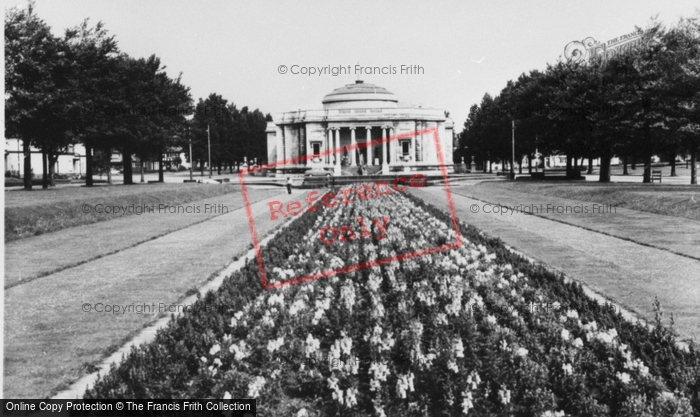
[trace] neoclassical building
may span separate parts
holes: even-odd
[[[379,169],[384,174],[400,170],[415,171],[435,169],[439,162],[434,139],[430,134],[415,135],[402,139],[389,141],[373,146],[362,146],[362,144],[407,133],[423,131],[434,127],[438,132],[444,163],[451,166],[453,149],[453,123],[444,110],[419,107],[399,107],[397,96],[383,88],[359,80],[354,83],[336,89],[325,96],[322,102],[323,109],[286,112],[276,115],[274,122],[268,122],[267,135],[268,163],[278,163],[282,169],[297,168],[313,168],[333,170],[336,175],[341,175],[342,167],[348,167],[355,174],[357,165],[377,166],[372,171]],[[341,150],[328,156],[325,151]],[[359,145],[353,152],[347,148]],[[283,163],[296,160],[294,164]]]

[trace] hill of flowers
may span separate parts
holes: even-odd
[[[673,329],[662,325],[662,312],[658,307],[656,327],[628,323],[608,305],[601,305],[587,297],[577,283],[565,283],[563,278],[510,252],[498,239],[491,239],[470,226],[459,224],[464,244],[452,250],[377,265],[373,267],[267,291],[262,289],[256,262],[251,262],[225,280],[220,289],[198,300],[192,311],[175,318],[151,343],[134,350],[84,395],[88,398],[258,398],[259,415],[428,416],[449,415],[630,416],[700,415],[700,355],[692,343],[688,352],[676,347]],[[306,212],[281,231],[262,251],[268,279],[275,282],[455,242],[450,216],[411,195],[395,192],[387,196],[326,208],[317,202],[318,211]],[[375,226],[368,236],[325,244],[318,238],[324,226],[338,227],[388,217],[385,233]]]

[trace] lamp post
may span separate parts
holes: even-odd
[[[514,147],[515,139],[515,129],[514,118],[512,121],[512,153],[511,168],[511,172],[510,174],[511,180],[514,180],[515,178],[514,164],[515,160],[515,145]]]
[[[193,163],[192,144],[190,129],[188,126],[189,149],[189,153],[190,165],[189,169],[190,173],[190,180],[192,183],[193,179],[193,173],[192,168]]]
[[[209,178],[213,177],[212,176],[211,154],[210,139],[210,125],[208,124],[207,132],[208,138],[208,154],[209,174]]]

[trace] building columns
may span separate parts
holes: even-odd
[[[386,175],[389,171],[388,166],[388,155],[387,132],[387,128],[384,126],[382,126],[382,173]]]
[[[277,164],[281,164],[284,160],[285,156],[284,155],[284,138],[283,131],[282,127],[278,126],[276,128],[276,160]]]
[[[389,138],[392,139],[388,142],[388,146],[392,150],[390,154],[389,162],[390,166],[399,162],[397,150],[397,142],[398,141],[394,140],[396,134],[395,130],[396,129],[392,126],[388,128],[389,132]]]
[[[334,146],[333,153],[335,157],[334,171],[335,175],[341,175],[341,166],[340,143],[340,128],[336,128],[334,136]]]
[[[373,147],[371,144],[371,131],[372,127],[367,125],[366,130],[366,141],[367,147],[366,145],[367,153],[367,162],[366,162],[368,166],[373,166]]]
[[[356,151],[357,153],[356,144],[356,136],[355,132],[356,128],[354,127],[350,127],[351,137],[351,142],[350,161],[350,165],[355,167],[356,163]]]
[[[416,159],[415,154],[416,156],[416,133],[414,133],[411,137],[411,144],[409,152],[410,160],[409,158],[409,163],[415,163]]]

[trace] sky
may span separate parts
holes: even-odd
[[[323,97],[334,89],[359,79],[381,86],[396,94],[402,103],[448,110],[457,130],[461,131],[471,105],[480,102],[485,93],[498,94],[508,81],[534,69],[542,69],[561,58],[566,43],[590,37],[603,42],[631,32],[638,26],[644,28],[656,14],[665,25],[672,25],[681,17],[691,17],[700,6],[698,0],[565,1],[561,0],[497,1],[328,1],[132,1],[36,0],[36,10],[57,35],[88,18],[92,24],[102,21],[118,42],[120,50],[134,57],[159,56],[171,78],[182,74],[183,83],[190,87],[195,101],[215,92],[234,104],[273,114],[301,109],[321,109]],[[356,74],[355,66],[378,67],[389,73]],[[302,75],[303,68],[325,67],[326,74]],[[26,1],[4,0],[5,9],[15,6],[26,7]],[[401,73],[401,65],[419,67],[415,73]],[[342,66],[345,73],[334,77],[329,71]],[[286,73],[279,73],[282,65],[286,66]]]

